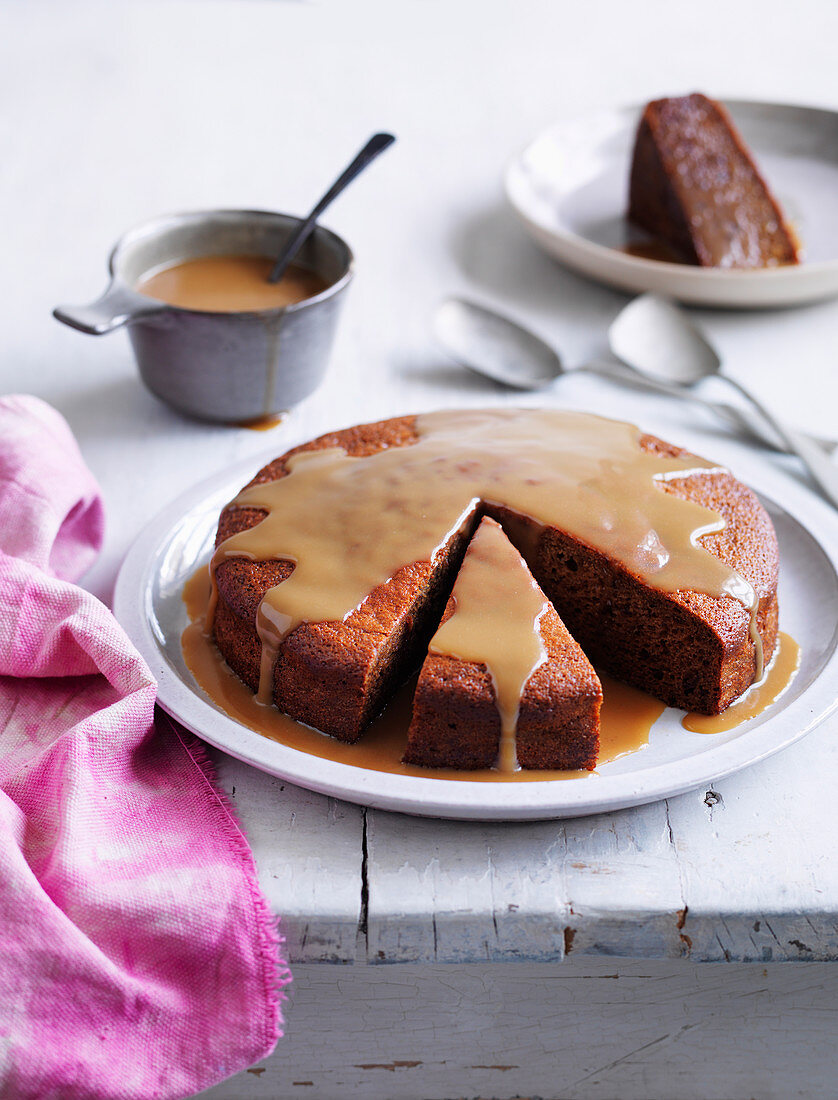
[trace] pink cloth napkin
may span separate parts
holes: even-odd
[[[104,604],[72,583],[94,559],[102,540],[103,514],[98,490],[62,417],[31,396],[0,399],[0,1096],[14,1100],[182,1097],[208,1087],[270,1053],[280,1033],[280,990],[289,978],[275,926],[257,885],[250,850],[219,790],[199,742],[154,709],[156,684],[148,668]]]

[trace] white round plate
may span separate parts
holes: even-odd
[[[644,235],[626,222],[629,170],[635,132],[642,108],[638,106],[601,112],[555,125],[536,137],[508,166],[504,178],[508,199],[537,243],[566,266],[586,276],[627,291],[665,293],[686,303],[734,308],[794,305],[838,295],[838,112],[807,107],[740,100],[724,101],[803,244],[803,264],[756,271],[730,271],[645,259],[621,251],[628,241],[642,240]]]
[[[231,719],[198,688],[184,662],[179,641],[187,620],[181,594],[184,583],[210,555],[220,510],[274,453],[261,461],[253,459],[204,482],[165,508],[140,535],[127,555],[116,583],[114,613],[159,680],[159,703],[172,716],[209,743],[261,769],[315,791],[365,805],[434,817],[491,820],[545,819],[588,814],[650,802],[707,784],[767,757],[801,738],[835,708],[838,682],[838,515],[810,493],[782,478],[782,494],[793,499],[798,517],[761,495],[778,531],[781,555],[781,627],[803,647],[800,671],[787,692],[759,717],[727,733],[704,735],[687,732],[679,723],[683,712],[667,709],[655,725],[647,748],[604,765],[587,778],[498,784],[395,775],[326,760],[276,743]],[[759,488],[759,479],[747,471],[749,483]]]

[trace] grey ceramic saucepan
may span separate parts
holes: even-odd
[[[317,225],[295,259],[321,277],[327,288],[314,296],[284,307],[255,312],[204,312],[172,306],[143,295],[133,288],[144,276],[161,267],[202,256],[248,254],[275,257],[302,220],[285,214],[243,210],[217,210],[165,216],[131,231],[119,240],[109,257],[111,284],[98,300],[87,306],[60,306],[53,312],[57,319],[81,331],[98,336],[126,326],[143,382],[155,395],[184,413],[212,421],[239,422],[272,416],[293,406],[314,391],[325,374],[343,296],[353,274],[353,255],[347,244],[333,232]]]

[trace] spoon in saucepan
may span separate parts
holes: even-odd
[[[543,388],[561,374],[579,371],[596,374],[621,383],[678,397],[708,409],[771,446],[778,447],[778,435],[760,422],[746,417],[736,406],[706,399],[688,389],[683,383],[647,374],[640,355],[632,355],[632,365],[617,363],[592,363],[574,368],[567,368],[556,351],[539,337],[514,321],[490,309],[460,298],[447,298],[437,307],[432,320],[433,332],[441,347],[453,358],[468,368],[507,386],[523,390]],[[834,471],[824,452],[836,449],[835,441],[815,441],[807,437],[805,441],[810,448],[816,448],[825,467],[824,476]],[[678,340],[678,353],[671,346],[665,355],[674,357],[683,352],[683,341]],[[627,340],[621,351],[627,356],[629,349]],[[707,351],[701,350],[702,361]],[[787,449],[782,439],[781,449]]]
[[[289,239],[278,256],[268,277],[268,282],[277,283],[314,228],[319,217],[338,195],[382,152],[396,140],[393,134],[386,133],[375,133],[322,197],[296,231]]]

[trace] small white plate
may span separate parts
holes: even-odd
[[[518,820],[568,817],[622,808],[671,796],[717,780],[785,748],[815,727],[835,708],[838,683],[838,515],[813,495],[783,479],[783,495],[793,500],[799,518],[762,496],[777,529],[781,553],[780,626],[802,645],[801,669],[787,692],[759,717],[727,733],[704,735],[686,732],[679,723],[683,712],[667,709],[656,723],[647,748],[604,765],[588,778],[498,784],[395,775],[326,760],[276,743],[232,720],[198,688],[184,662],[179,638],[188,621],[181,595],[184,583],[210,555],[219,512],[261,466],[275,456],[273,452],[260,461],[253,459],[206,481],[165,508],[140,535],[128,553],[117,580],[114,603],[115,614],[158,678],[160,705],[176,719],[211,744],[256,767],[310,789],[364,805],[433,817],[491,820]],[[817,529],[820,541],[809,532]]]
[[[838,112],[792,105],[732,100],[724,101],[803,244],[803,264],[756,271],[719,270],[642,258],[621,251],[628,242],[642,240],[644,235],[626,222],[629,170],[635,132],[642,108],[637,106],[601,112],[553,126],[536,137],[507,167],[504,184],[509,201],[538,245],[574,271],[626,291],[664,293],[690,304],[738,308],[796,305],[838,295]]]

